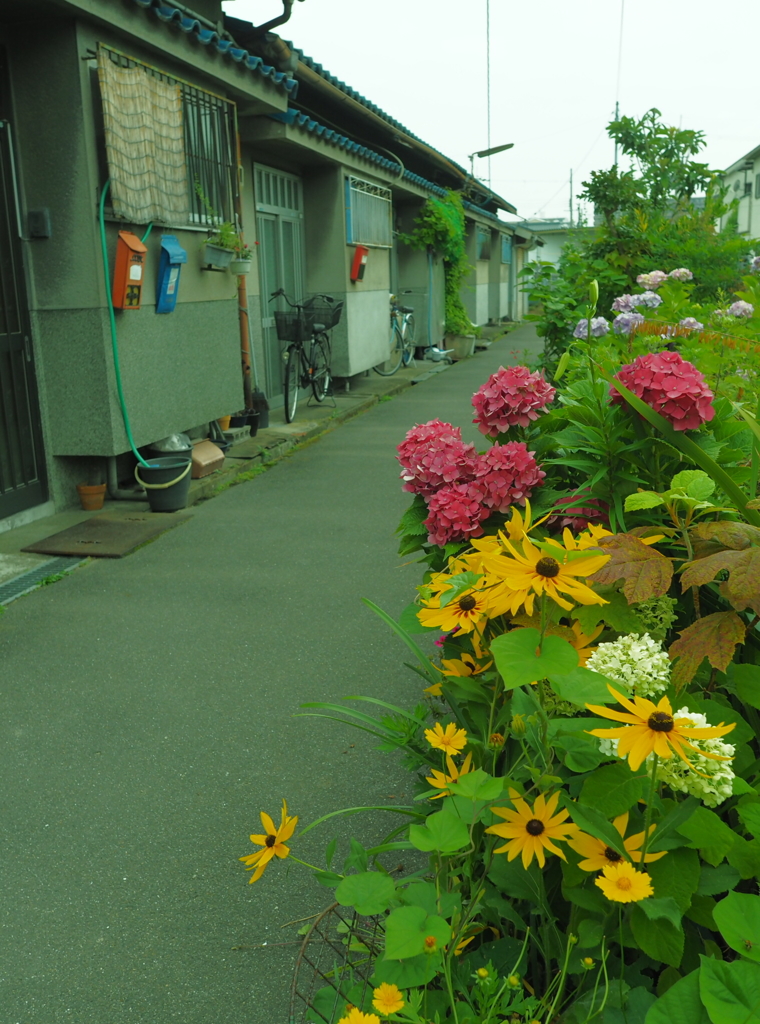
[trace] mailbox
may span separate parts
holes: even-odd
[[[351,267],[350,278],[352,282],[360,281],[363,279],[368,258],[369,252],[368,247],[361,245],[357,245]]]
[[[118,235],[116,259],[112,291],[112,302],[115,309],[140,309],[147,248],[137,236],[127,231],[119,231]]]
[[[175,308],[179,289],[181,265],[187,262],[187,253],[180,245],[176,237],[172,235],[166,234],[161,237],[161,251],[157,284],[156,305],[156,313],[171,313]]]

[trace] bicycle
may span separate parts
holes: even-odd
[[[344,303],[335,301],[333,297],[319,294],[302,303],[293,302],[281,288],[270,295],[270,301],[282,296],[291,308],[287,311],[274,311],[274,317],[278,340],[288,343],[283,355],[285,366],[283,390],[286,423],[292,423],[295,417],[300,390],[310,387],[316,401],[321,404],[330,392],[332,379],[330,367],[331,355],[330,341],[327,331],[332,329],[340,320]]]
[[[397,305],[396,296],[392,295],[390,317],[391,328],[389,356],[385,361],[375,366],[374,371],[381,375],[388,376],[395,374],[401,365],[409,366],[414,359],[415,343],[414,335],[415,325],[412,307]]]

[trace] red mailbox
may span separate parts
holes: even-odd
[[[119,231],[112,291],[112,301],[115,309],[140,309],[145,265],[146,247],[135,234],[127,231]]]
[[[368,247],[361,245],[357,245],[351,267],[350,278],[352,282],[361,281],[364,276],[366,266],[368,259],[369,251]]]

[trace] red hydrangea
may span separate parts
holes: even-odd
[[[428,516],[424,523],[428,530],[428,539],[430,543],[441,546],[454,541],[462,541],[483,535],[481,523],[490,514],[490,510],[483,506],[469,484],[461,483],[439,489],[428,501]]]
[[[714,418],[713,393],[709,388],[702,373],[692,364],[681,357],[678,352],[664,351],[637,357],[633,363],[623,366],[616,377],[623,384],[656,411],[666,418],[677,431],[696,429]],[[611,397],[613,402],[623,402],[622,396],[612,386]]]
[[[402,467],[401,477],[404,482],[403,490],[422,495],[427,498],[444,486],[473,479],[477,455],[475,447],[462,441],[460,429],[439,420],[432,420],[425,424],[419,424],[412,428],[397,449],[397,457]]]
[[[473,421],[484,435],[494,437],[513,426],[527,427],[531,420],[536,420],[554,398],[555,390],[539,372],[531,373],[525,365],[506,368],[502,367],[473,395],[472,403],[477,414]]]
[[[519,442],[510,442],[503,445],[497,445],[478,457],[474,480],[469,486],[469,493],[478,496],[480,503],[490,510],[507,512],[512,504],[518,503],[524,505],[535,487],[541,483],[546,474],[538,466],[533,453],[528,451],[526,444]]]

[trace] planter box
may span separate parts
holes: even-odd
[[[211,243],[206,243],[201,251],[201,262],[203,266],[210,266],[219,269],[228,269],[234,256],[234,251],[230,249],[226,249]]]
[[[230,272],[235,275],[246,275],[251,272],[252,260],[232,259],[229,265]]]
[[[450,357],[454,362],[468,357],[474,354],[476,340],[475,335],[447,335],[445,339],[444,348],[447,350],[451,350]]]

